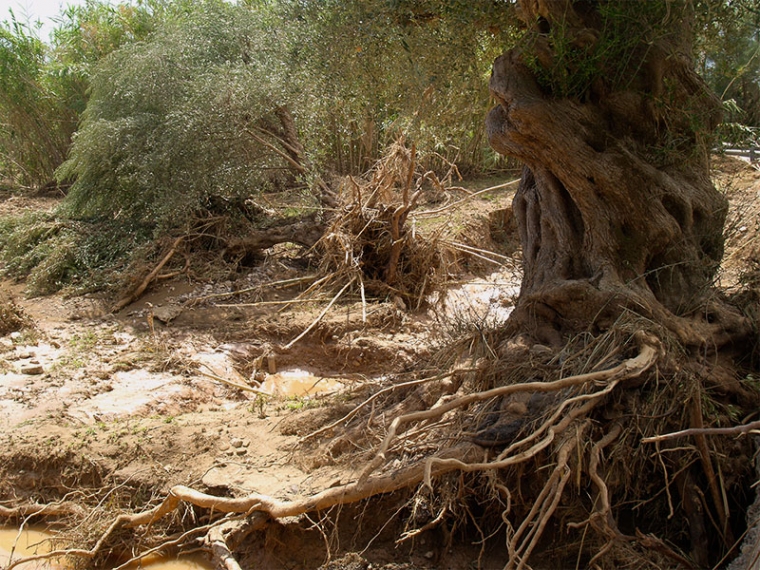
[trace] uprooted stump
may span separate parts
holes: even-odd
[[[446,275],[447,264],[451,262],[438,238],[438,234],[423,236],[408,221],[421,196],[423,184],[427,181],[438,187],[442,187],[434,173],[422,171],[419,167],[414,146],[409,150],[401,139],[391,146],[387,154],[372,168],[365,181],[349,177],[343,182],[342,203],[321,240],[315,245],[320,254],[322,272],[326,274],[354,277],[363,290],[376,297],[399,296],[408,307],[419,307],[426,297],[437,288]]]

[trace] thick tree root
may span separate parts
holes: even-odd
[[[205,542],[222,568],[236,570],[240,568],[230,549],[227,536],[237,530],[242,519],[256,517],[257,525],[271,519],[281,519],[355,502],[374,496],[416,486],[422,482],[432,487],[434,477],[453,471],[471,472],[496,470],[526,462],[556,442],[556,463],[543,489],[519,527],[508,531],[509,568],[524,569],[529,557],[537,545],[548,522],[557,509],[562,493],[572,474],[569,463],[572,451],[579,447],[583,435],[590,425],[587,416],[594,407],[622,381],[638,377],[656,362],[661,353],[659,341],[643,333],[634,335],[640,346],[639,354],[610,369],[567,377],[551,382],[533,382],[514,384],[463,396],[429,409],[400,416],[393,420],[374,458],[354,482],[326,489],[309,497],[285,501],[259,494],[236,498],[213,496],[183,485],[174,486],[160,504],[141,513],[123,514],[115,518],[91,549],[65,549],[17,560],[8,566],[8,570],[29,561],[67,556],[93,558],[103,550],[110,536],[118,529],[150,525],[174,511],[183,503],[218,513],[238,514],[234,519],[226,518],[204,527],[195,528],[173,541],[162,544],[158,549],[178,544],[190,535],[205,535]],[[392,447],[404,443],[403,430],[414,423],[421,430],[434,429],[435,421],[453,410],[465,408],[473,403],[519,392],[556,392],[573,387],[576,395],[565,400],[531,433],[508,447],[492,460],[483,460],[483,448],[473,443],[463,442],[433,455],[421,458],[401,468],[389,469],[387,456]],[[609,496],[603,480],[598,473],[599,457],[602,449],[619,436],[620,427],[616,426],[593,448],[590,469],[591,477],[599,492],[599,510],[586,522],[601,529],[611,541],[621,537],[611,521]],[[19,507],[10,511],[22,513]],[[47,508],[38,506],[37,513]]]
[[[27,517],[36,515],[56,517],[71,516],[82,516],[86,513],[85,509],[78,504],[72,501],[64,501],[48,504],[26,503],[12,507],[7,507],[0,505],[0,517],[5,518],[10,518]]]

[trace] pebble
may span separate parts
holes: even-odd
[[[43,373],[43,367],[39,364],[28,364],[21,367],[21,373],[29,375],[38,375]]]
[[[239,438],[232,438],[230,441],[230,445],[235,448],[239,448],[243,447],[243,440]]]

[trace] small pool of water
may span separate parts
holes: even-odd
[[[54,535],[43,528],[34,527],[30,529],[26,528],[20,534],[17,528],[9,527],[0,527],[0,568],[4,568],[9,562],[11,551],[13,549],[13,559],[17,560],[22,557],[50,552],[52,546],[50,540]],[[214,570],[214,566],[201,555],[190,555],[177,558],[154,556],[148,557],[125,568],[125,570]],[[15,567],[21,570],[69,570],[74,567],[55,560],[42,560]]]
[[[210,562],[200,555],[189,555],[187,556],[182,556],[176,559],[170,559],[166,557],[156,556],[150,556],[143,559],[139,562],[126,566],[124,570],[214,570],[214,565]]]
[[[14,560],[28,556],[50,552],[51,548],[50,538],[53,534],[37,528],[26,528],[20,534],[17,528],[11,527],[0,527],[0,568],[8,564],[12,551]],[[56,570],[66,568],[55,561],[43,560],[22,565],[16,568],[24,570]]]
[[[275,374],[268,375],[261,386],[262,391],[281,397],[309,397],[338,391],[344,388],[344,384],[335,379],[316,376],[307,371],[298,369],[284,370]]]

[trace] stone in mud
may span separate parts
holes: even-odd
[[[20,370],[22,374],[33,375],[39,375],[43,373],[43,368],[41,364],[37,363],[30,363],[22,366]]]

